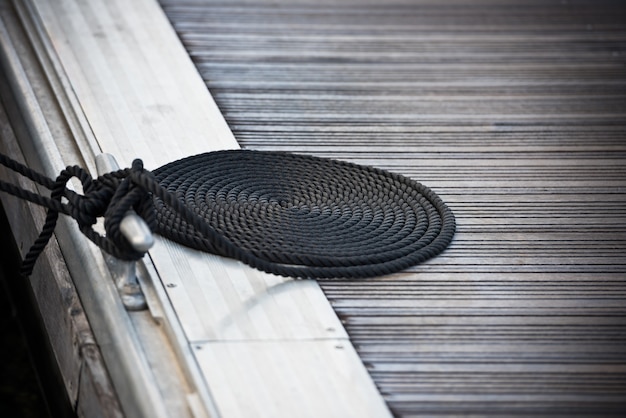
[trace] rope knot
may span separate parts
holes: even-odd
[[[156,215],[151,194],[142,182],[155,181],[150,172],[144,169],[143,163],[139,158],[132,162],[131,168],[107,174],[99,178],[100,182],[107,185],[105,190],[111,194],[103,213],[106,238],[100,245],[103,249],[118,258],[125,260],[136,260],[142,258],[145,252],[136,250],[128,241],[122,232],[121,225],[123,220],[129,212],[134,211],[144,220],[153,233],[156,228]]]
[[[50,197],[37,194],[0,180],[0,191],[4,191],[47,208],[46,219],[41,231],[22,263],[22,274],[26,276],[30,275],[37,259],[48,243],[54,231],[60,213],[70,216],[76,220],[80,229],[89,239],[106,252],[117,258],[125,260],[137,260],[144,256],[145,251],[136,251],[120,231],[120,226],[126,214],[133,210],[145,221],[150,231],[154,232],[156,228],[156,215],[151,193],[147,191],[155,186],[156,181],[150,172],[144,169],[142,161],[137,159],[132,164],[131,168],[109,172],[95,179],[84,169],[78,166],[67,166],[54,180],[0,153],[0,164],[34,181],[50,190]],[[80,180],[82,187],[82,194],[76,192],[67,188],[67,183],[73,178]],[[105,237],[95,231],[93,226],[104,216]]]
[[[134,211],[145,220],[150,230],[154,231],[156,227],[156,217],[150,193],[143,187],[138,184],[138,179],[150,176],[149,172],[143,168],[143,161],[135,160],[130,169],[117,170],[100,176],[94,181],[85,170],[78,167],[69,167],[57,178],[57,184],[63,184],[63,194],[68,200],[67,213],[76,220],[82,232],[93,242],[106,252],[117,258],[130,261],[142,258],[146,251],[137,251],[128,241],[121,231],[121,222],[130,211]],[[80,195],[65,188],[66,184],[72,176],[81,179],[84,194]],[[104,218],[105,237],[93,230],[98,218]]]
[[[90,227],[96,223],[98,218],[104,215],[114,190],[104,187],[99,188],[94,188],[90,191],[84,191],[82,195],[76,194],[71,203],[71,215],[77,222],[81,229]]]

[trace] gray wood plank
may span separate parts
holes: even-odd
[[[457,216],[459,231],[451,247],[439,257],[401,274],[361,282],[323,281],[321,285],[347,329],[356,348],[396,416],[430,415],[612,415],[626,412],[626,52],[626,6],[617,1],[516,1],[408,0],[390,3],[361,0],[323,1],[264,1],[160,0],[164,8],[242,147],[300,152],[338,158],[398,171],[429,185],[447,201]]]

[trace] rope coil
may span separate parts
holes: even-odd
[[[452,212],[434,192],[425,186],[404,176],[375,168],[330,159],[278,152],[230,150],[201,154],[172,162],[151,172],[144,169],[140,160],[135,160],[131,169],[121,170],[93,179],[80,167],[69,167],[54,181],[2,156],[0,163],[24,175],[51,190],[50,199],[30,193],[0,181],[0,189],[48,208],[48,217],[41,234],[23,263],[24,273],[29,275],[36,259],[51,236],[59,212],[75,218],[84,234],[104,250],[119,258],[135,261],[144,255],[133,250],[119,233],[119,224],[123,215],[132,208],[145,220],[152,231],[188,247],[240,260],[260,270],[278,275],[307,278],[361,278],[394,273],[420,263],[442,252],[452,240],[455,230],[455,221]],[[83,195],[78,195],[64,187],[71,177],[78,177],[83,185]],[[99,216],[105,217],[106,238],[97,234],[92,227]]]

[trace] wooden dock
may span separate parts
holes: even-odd
[[[97,155],[111,152],[123,167],[140,157],[149,169],[200,152],[238,148],[281,150],[337,158],[396,171],[426,184],[445,200],[457,217],[458,231],[452,244],[442,255],[402,273],[368,280],[293,280],[261,273],[235,261],[193,251],[161,239],[135,269],[148,305],[146,310],[127,310],[116,291],[112,264],[65,218],[28,282],[40,309],[67,398],[80,417],[249,417],[580,416],[621,416],[626,414],[626,5],[616,0],[400,0],[393,2],[366,0],[232,0],[0,0],[0,150],[52,177],[69,164],[79,164],[95,174]],[[24,253],[42,225],[42,209],[0,195],[19,248]],[[0,176],[35,191],[33,186],[2,169]]]
[[[246,148],[300,152],[343,159],[401,172],[431,187],[450,205],[457,217],[458,233],[448,252],[406,273],[364,281],[322,281],[322,286],[384,398],[397,416],[450,415],[607,416],[626,411],[626,5],[615,1],[402,1],[394,3],[366,1],[230,2],[163,0],[163,6],[240,144]]]

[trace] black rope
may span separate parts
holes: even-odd
[[[278,275],[309,278],[356,278],[391,274],[420,263],[442,252],[452,240],[455,230],[454,215],[437,195],[427,187],[406,177],[375,168],[329,159],[277,152],[231,150],[201,154],[173,162],[151,172],[144,170],[140,160],[135,160],[131,169],[121,170],[93,179],[80,167],[69,167],[54,181],[2,155],[0,162],[52,191],[49,198],[31,193],[0,180],[0,189],[48,208],[48,216],[42,232],[23,262],[23,271],[29,275],[36,259],[50,238],[60,212],[76,219],[83,233],[104,250],[121,259],[135,260],[144,255],[133,250],[118,230],[121,220],[131,207],[145,220],[154,232],[188,247],[240,260],[260,270]],[[79,178],[83,186],[83,195],[68,190],[65,185],[73,177]],[[101,215],[105,220],[106,237],[100,236],[91,227]]]
[[[50,190],[50,197],[34,193],[8,182],[0,180],[0,190],[47,208],[46,218],[40,233],[22,262],[21,274],[27,277],[31,274],[37,259],[48,243],[54,231],[60,213],[75,218],[81,231],[93,242],[109,254],[124,260],[139,260],[145,253],[135,251],[119,231],[120,222],[129,210],[134,209],[147,223],[151,230],[156,230],[156,216],[150,194],[144,189],[137,186],[135,179],[141,176],[154,177],[144,169],[141,160],[135,160],[131,168],[108,173],[94,180],[83,168],[76,166],[69,166],[54,180],[0,153],[0,164],[24,176]],[[67,183],[74,177],[80,180],[83,190],[81,195],[67,188]],[[96,232],[93,227],[99,217],[104,217],[105,237]]]

